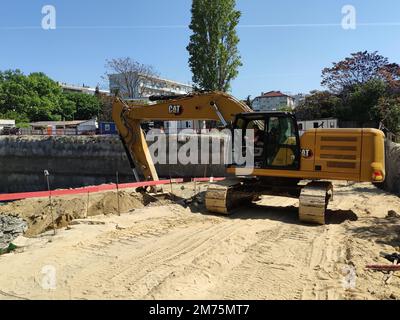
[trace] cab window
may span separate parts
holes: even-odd
[[[267,142],[266,163],[267,167],[285,168],[298,167],[299,163],[299,148],[297,140],[297,133],[294,124],[294,120],[290,117],[284,116],[270,117],[268,121]]]

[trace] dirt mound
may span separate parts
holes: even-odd
[[[48,198],[32,199],[27,199],[11,202],[0,207],[0,215],[20,217],[28,223],[28,229],[25,235],[29,237],[37,235],[46,231],[53,227],[53,217],[57,228],[66,227],[71,220],[100,215],[109,215],[127,212],[144,207],[150,204],[160,202],[160,204],[164,204],[166,200],[159,200],[154,198],[147,194],[124,190],[119,192],[119,198],[118,200],[116,191],[112,191],[93,194],[85,194],[69,196],[56,197],[52,199],[52,206],[50,206],[50,202]]]

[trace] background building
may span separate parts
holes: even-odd
[[[299,94],[291,95],[289,96],[293,97],[294,101],[294,106],[295,108],[305,101],[305,100],[308,95],[309,94],[297,93]]]
[[[96,92],[97,89],[99,93],[106,94],[108,95],[111,92],[108,90],[103,90],[98,88],[92,87],[87,86],[83,85],[82,86],[69,84],[63,83],[58,82],[58,83],[62,88],[64,92],[79,93],[84,93],[94,95]]]
[[[15,127],[15,120],[0,119],[0,134],[5,128],[8,129]]]
[[[277,111],[282,108],[294,108],[295,104],[295,99],[292,97],[279,91],[271,91],[266,93],[262,93],[261,96],[255,98],[252,102],[252,107],[254,111]]]
[[[98,124],[97,119],[92,119],[88,120],[84,120],[62,121],[42,121],[30,123],[29,134],[37,134],[60,135],[68,135],[91,134],[95,134],[98,128]],[[22,129],[23,133],[27,130]]]
[[[153,95],[166,95],[181,94],[185,94],[189,93],[193,91],[193,87],[189,84],[185,84],[171,80],[161,78],[152,76],[142,76],[138,75],[139,79],[133,81],[136,83],[133,96],[129,96],[126,89],[121,83],[125,83],[121,78],[124,76],[121,74],[113,74],[109,76],[109,86],[110,92],[114,93],[118,91],[120,96],[130,99],[137,99],[146,98]]]

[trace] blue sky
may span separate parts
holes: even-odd
[[[95,85],[99,83],[105,85],[101,78],[104,72],[105,60],[109,58],[129,56],[143,63],[152,64],[161,76],[183,82],[189,82],[191,78],[186,48],[191,31],[186,27],[190,21],[191,0],[115,0],[111,1],[81,0],[45,0],[15,0],[2,2],[0,13],[0,70],[18,68],[25,72],[43,71],[55,80],[76,84]],[[320,89],[321,69],[359,50],[376,50],[394,62],[400,63],[400,0],[279,0],[237,0],[237,8],[243,12],[238,33],[241,40],[239,47],[243,64],[232,86],[232,93],[242,99],[248,95],[257,96],[263,91],[278,90],[294,93]],[[57,11],[57,30],[41,30],[42,11],[43,5],[54,5]],[[341,12],[343,6],[350,4],[356,8],[358,25],[356,30],[343,30],[340,25],[343,16]]]

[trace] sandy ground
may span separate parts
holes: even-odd
[[[49,231],[20,243],[25,246],[14,253],[0,256],[0,299],[288,299],[400,299],[400,271],[385,283],[386,273],[365,270],[365,264],[376,263],[389,264],[380,256],[381,252],[393,253],[400,248],[400,218],[393,213],[388,217],[388,210],[400,211],[400,198],[381,191],[369,184],[356,184],[338,183],[335,187],[335,197],[328,210],[328,225],[314,226],[299,223],[297,216],[297,200],[275,197],[263,197],[260,202],[239,210],[230,217],[206,215],[199,204],[187,207],[168,201],[145,206],[142,196],[127,192],[137,200],[123,206],[123,215],[101,215],[73,221],[68,228],[59,229],[56,236]],[[176,192],[187,197],[194,191],[189,185],[183,190],[174,186]],[[42,205],[35,200],[29,200],[31,212]],[[7,210],[18,207],[18,202],[7,206]],[[110,201],[98,200],[105,205]]]

